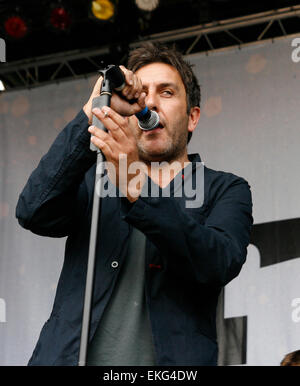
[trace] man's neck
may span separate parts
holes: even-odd
[[[156,162],[152,162],[147,164],[148,172],[149,177],[157,184],[162,188],[166,187],[175,177],[179,173],[185,168],[190,161],[189,160],[186,151],[182,156],[177,158],[172,161],[168,162],[164,161]]]

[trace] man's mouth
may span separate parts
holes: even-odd
[[[164,127],[164,126],[160,121],[159,124],[153,129],[145,131],[145,133],[151,133],[158,132],[158,131],[163,129]]]

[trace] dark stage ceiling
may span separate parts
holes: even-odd
[[[167,43],[175,43],[184,54],[218,49],[238,44],[242,45],[253,41],[298,33],[300,32],[300,1],[266,0],[244,2],[233,0],[160,0],[156,9],[151,12],[139,9],[134,0],[115,0],[115,13],[111,21],[95,20],[90,10],[92,1],[82,0],[64,0],[60,1],[40,0],[14,0],[6,1],[0,0],[0,37],[4,39],[6,44],[6,63],[0,63],[0,77],[7,90],[35,86],[72,77],[81,77],[93,73],[103,60],[104,64],[113,63],[125,63],[129,48],[141,41],[150,40],[161,40]],[[7,19],[13,15],[20,15],[26,24],[25,37],[15,38],[7,34]],[[55,29],[55,19],[51,21],[50,13],[56,7],[64,7],[68,15],[65,22],[65,30]],[[249,15],[255,15],[252,19]]]

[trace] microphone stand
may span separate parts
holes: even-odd
[[[82,325],[79,356],[78,366],[86,366],[87,351],[89,340],[92,303],[94,282],[96,253],[97,241],[98,221],[101,211],[101,200],[103,189],[103,175],[105,170],[104,165],[105,158],[101,151],[91,142],[90,149],[97,152],[97,162],[96,167],[94,189],[92,214],[89,249],[86,280],[85,293],[83,311]],[[104,106],[110,106],[110,102],[112,93],[112,89],[107,72],[110,68],[110,66],[100,71],[103,77],[100,94],[99,96],[94,98],[92,104],[92,108],[96,107],[101,108]],[[107,131],[102,122],[93,115],[93,119],[92,124],[103,130]]]

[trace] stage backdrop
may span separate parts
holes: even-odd
[[[187,58],[193,63],[202,88],[201,120],[190,144],[190,152],[199,152],[208,167],[232,172],[247,179],[252,188],[255,224],[247,260],[240,275],[226,287],[220,299],[218,311],[219,365],[278,365],[285,353],[300,348],[300,207],[299,199],[300,133],[299,127],[300,117],[300,63],[292,59],[291,37],[280,40],[209,54],[194,55]],[[18,197],[27,179],[56,136],[68,121],[72,119],[87,100],[96,78],[94,77],[34,89],[5,93],[0,96],[0,163],[1,167],[0,210],[0,365],[25,365],[31,355],[43,323],[48,317],[53,303],[57,282],[62,265],[65,240],[40,237],[22,229],[15,218],[15,209]]]

